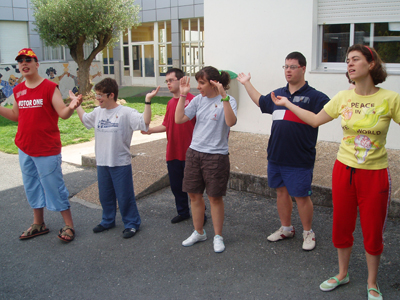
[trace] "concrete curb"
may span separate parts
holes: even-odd
[[[168,174],[165,174],[165,175],[145,189],[141,192],[135,195],[136,199],[139,199],[144,197],[148,195],[158,191],[166,187],[170,186],[170,184]]]
[[[228,182],[228,188],[239,191],[243,191],[260,195],[270,198],[276,198],[276,191],[268,186],[268,180],[266,176],[259,176],[250,174],[231,172],[229,181]],[[332,192],[331,188],[318,185],[312,185],[312,189],[313,193],[311,197],[313,204],[319,206],[332,207]],[[135,199],[139,199],[162,189],[170,185],[168,175],[167,173],[137,194]],[[390,208],[389,206],[388,216],[394,218],[400,218],[400,199],[391,199]],[[96,165],[95,155],[93,154],[82,156],[82,166],[88,166],[95,167]]]
[[[268,180],[266,176],[258,176],[247,174],[231,172],[230,177],[228,184],[228,188],[239,191],[243,191],[260,195],[271,198],[276,198],[276,192],[268,186]],[[312,185],[312,189],[313,193],[311,199],[314,205],[329,207],[332,207],[332,192],[331,188],[326,187],[317,185]],[[400,218],[400,199],[392,199],[388,211],[388,216],[392,218]]]

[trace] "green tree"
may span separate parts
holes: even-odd
[[[119,39],[120,32],[128,28],[139,26],[139,21],[138,14],[140,9],[140,5],[134,5],[134,0],[31,0],[34,11],[36,30],[47,45],[52,46],[67,45],[70,50],[71,56],[78,65],[79,69],[79,78],[80,92],[84,95],[90,91],[91,87],[89,76],[90,66],[96,55],[108,45],[112,47]],[[89,43],[94,45],[93,51],[85,58],[83,48],[85,43]]]

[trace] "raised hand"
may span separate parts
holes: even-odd
[[[247,76],[246,74],[242,72],[243,73],[239,73],[237,79],[240,83],[244,85],[245,83],[250,81],[251,77],[250,73],[249,72]]]
[[[83,99],[81,94],[80,93],[77,97],[70,89],[69,93],[69,96],[71,100],[70,104],[68,106],[69,108],[74,110],[78,107],[79,107],[82,102]]]
[[[159,85],[156,89],[146,94],[146,98],[150,99],[157,95],[158,92],[160,88],[160,87]]]
[[[226,97],[226,92],[222,84],[217,81],[211,80],[210,81],[211,85],[217,88],[220,95],[224,98]]]
[[[185,95],[187,95],[190,91],[190,77],[186,76],[185,76],[180,79],[180,94]]]
[[[279,96],[275,96],[275,93],[273,92],[271,92],[271,96],[272,100],[275,104],[275,105],[280,106],[286,106],[286,103],[290,101],[285,97]]]

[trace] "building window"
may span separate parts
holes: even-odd
[[[158,23],[142,23],[142,25],[132,29],[124,31],[122,40],[123,46],[124,76],[131,76],[131,70],[133,77],[155,77],[155,72],[154,68],[155,64],[155,55],[156,45],[154,41],[155,33],[155,27]]]
[[[125,30],[122,34],[123,52],[123,56],[124,72],[124,76],[130,76],[129,63],[129,31],[130,30],[126,29]]]
[[[344,63],[346,59],[346,52],[348,47],[354,44],[361,44],[372,47],[378,52],[384,62],[388,64],[400,64],[400,26],[396,26],[400,23],[360,23],[358,24],[343,24],[321,25],[322,31],[322,51],[321,55],[322,59],[322,63],[326,62],[331,63]]]
[[[65,59],[65,48],[62,46],[54,47],[48,46],[44,46],[43,49],[43,60],[46,61],[53,61],[51,60],[64,61]]]
[[[317,54],[314,61],[317,65],[315,69],[342,73],[346,70],[345,57],[346,52],[349,46],[356,44],[362,44],[374,48],[379,54],[385,63],[388,73],[396,74],[400,74],[400,6],[397,1],[389,0],[358,0],[354,1],[342,0],[316,0],[316,14],[318,26],[318,39],[316,39]]]
[[[103,74],[108,75],[113,75],[114,73],[114,67],[113,48],[111,47],[107,47],[102,50],[103,55]]]
[[[143,23],[139,26],[131,30],[131,42],[144,42],[148,41],[149,42],[153,42],[154,40],[154,23]],[[125,43],[125,38],[124,40],[124,45]]]
[[[164,76],[168,69],[172,67],[172,53],[171,30],[171,21],[166,21],[164,22],[158,22],[158,37],[159,45],[158,43],[159,57],[159,75]]]
[[[204,18],[198,18],[196,19],[181,20],[181,34],[182,38],[181,42],[182,68],[185,73],[190,76],[193,75],[197,72],[204,67]]]

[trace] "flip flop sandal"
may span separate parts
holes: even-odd
[[[67,243],[68,243],[74,240],[75,236],[75,232],[74,229],[67,225],[66,226],[65,226],[59,231],[58,238]],[[67,230],[70,230],[72,233],[72,235],[68,233],[67,234]],[[66,239],[65,237],[69,237],[71,239]]]
[[[41,223],[43,224],[32,224],[30,228],[22,233],[19,238],[21,240],[29,239],[37,236],[49,233],[49,229],[47,227],[46,229],[45,223]]]

